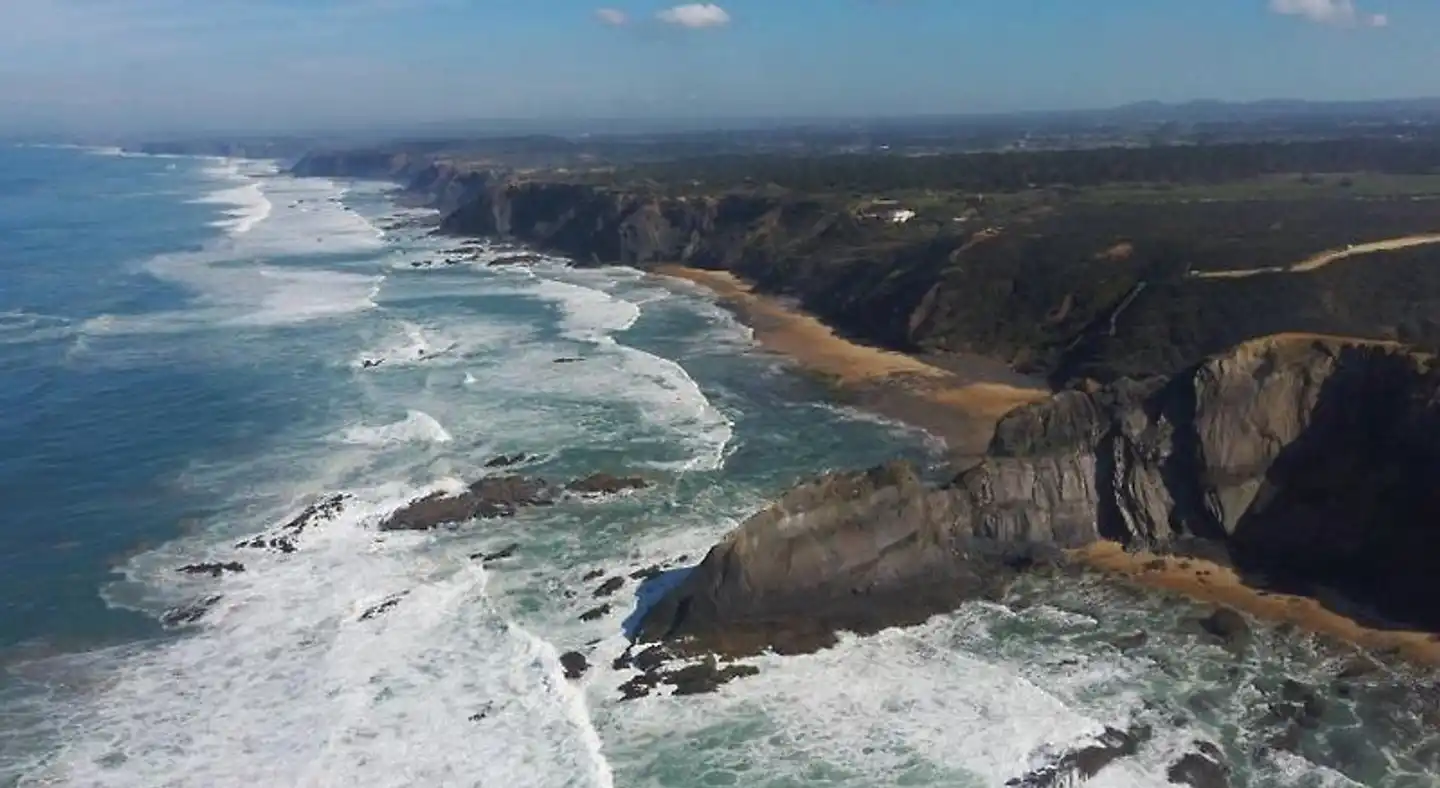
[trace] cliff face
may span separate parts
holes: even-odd
[[[427,166],[428,162],[407,153],[383,150],[354,150],[350,151],[323,151],[307,153],[292,166],[291,173],[300,177],[326,177],[407,181],[417,172]]]
[[[1159,551],[1207,547],[1253,579],[1303,593],[1332,588],[1383,613],[1429,628],[1440,628],[1431,579],[1440,565],[1440,412],[1440,374],[1430,359],[1397,346],[1289,335],[1249,342],[1165,380],[1120,383],[1091,393],[1071,391],[1012,413],[1001,422],[987,458],[943,487],[927,489],[904,465],[834,476],[798,488],[736,530],[680,585],[646,615],[642,636],[707,635],[758,626],[780,631],[792,625],[852,628],[908,622],[988,592],[1016,566],[1104,538]]]
[[[1312,273],[1209,280],[1187,275],[1193,257],[1210,260],[1219,253],[1189,236],[1235,218],[1229,214],[1189,216],[1205,206],[1160,206],[1148,213],[1119,208],[1070,208],[1006,230],[907,231],[856,219],[842,199],[779,193],[733,193],[691,197],[663,196],[646,187],[624,188],[488,173],[466,176],[466,187],[450,190],[444,204],[457,206],[442,226],[449,233],[507,238],[571,257],[580,265],[678,263],[733,271],[766,292],[790,297],[842,333],[899,350],[980,354],[1009,363],[1023,372],[1048,375],[1057,386],[1085,376],[1102,382],[1170,373],[1248,339],[1281,331],[1308,331],[1440,345],[1440,322],[1432,318],[1440,298],[1440,252],[1424,249],[1340,263]],[[1305,233],[1284,239],[1303,257]],[[411,189],[435,193],[433,185],[418,179]]]

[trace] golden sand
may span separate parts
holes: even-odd
[[[1263,591],[1247,586],[1232,569],[1199,559],[1126,552],[1121,545],[1113,542],[1102,542],[1070,553],[1083,565],[1117,576],[1142,587],[1171,591],[1200,601],[1229,607],[1263,620],[1290,624],[1306,631],[1329,636],[1374,651],[1393,651],[1407,659],[1420,664],[1440,666],[1440,641],[1434,633],[1371,628],[1328,608],[1312,598]]]
[[[1049,391],[1037,388],[1025,388],[1001,383],[964,380],[959,375],[900,352],[859,344],[840,336],[816,318],[771,297],[753,292],[751,286],[729,272],[670,265],[657,268],[655,272],[704,286],[730,305],[753,330],[760,346],[784,356],[843,387],[866,392],[876,410],[910,421],[949,440],[955,449],[969,454],[989,440],[995,421],[1013,408],[1049,397]],[[881,396],[881,388],[888,386],[888,397]]]
[[[948,378],[949,373],[902,353],[858,344],[837,336],[832,329],[814,317],[785,305],[776,299],[754,293],[750,286],[729,272],[669,265],[655,269],[658,273],[704,286],[737,309],[755,331],[757,341],[764,347],[790,357],[803,366],[844,383],[864,383],[900,376],[927,378]]]

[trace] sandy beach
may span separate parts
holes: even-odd
[[[922,428],[943,439],[956,457],[974,457],[983,453],[998,419],[1014,407],[1046,398],[1050,392],[993,362],[977,359],[972,369],[952,363],[947,370],[906,354],[853,342],[840,336],[816,318],[771,297],[755,293],[750,286],[729,272],[670,265],[656,268],[658,274],[691,282],[711,290],[752,329],[761,347],[791,359],[794,363],[834,384],[838,394],[864,408]]]
[[[1079,562],[1094,569],[1111,574],[1142,587],[1173,592],[1201,601],[1232,608],[1266,621],[1290,624],[1300,629],[1351,643],[1373,652],[1391,652],[1416,663],[1440,667],[1440,636],[1429,632],[1367,627],[1329,608],[1313,598],[1263,591],[1247,586],[1232,569],[1191,557],[1162,556],[1143,552],[1126,552],[1119,543],[1101,542],[1070,554]]]
[[[846,340],[816,318],[771,297],[759,294],[732,273],[670,265],[655,269],[657,273],[707,287],[754,329],[757,342],[766,349],[788,357],[801,367],[834,382],[838,394],[860,406],[922,428],[945,439],[958,463],[982,455],[999,418],[1015,407],[1043,399],[1050,393],[1042,388],[1017,385],[997,372],[994,362],[976,361],[974,373],[963,364],[944,369],[909,355]],[[1393,653],[1419,664],[1440,666],[1440,637],[1433,633],[1371,628],[1330,609],[1315,599],[1269,592],[1247,586],[1233,570],[1201,559],[1128,552],[1118,543],[1104,542],[1071,553],[1071,557],[1084,565],[1143,587],[1177,593],[1200,601],[1234,608],[1262,620],[1290,624],[1309,632],[1329,636],[1372,651]]]

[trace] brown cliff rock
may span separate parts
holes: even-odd
[[[729,534],[688,578],[647,613],[641,638],[717,634],[758,645],[801,632],[812,646],[825,645],[824,632],[842,628],[863,631],[912,622],[995,590],[1015,567],[1103,539],[1161,552],[1204,544],[1259,581],[1334,589],[1392,617],[1440,630],[1430,578],[1440,566],[1440,409],[1440,376],[1429,358],[1396,345],[1309,336],[1277,336],[1244,344],[1166,380],[1123,381],[1091,393],[1071,390],[1013,412],[1000,423],[987,458],[945,486],[926,486],[906,464],[891,464],[862,473],[834,474],[800,486]]]

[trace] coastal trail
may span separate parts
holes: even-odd
[[[1191,278],[1205,279],[1240,278],[1270,273],[1304,273],[1316,271],[1331,263],[1353,257],[1382,252],[1440,243],[1440,233],[1407,236],[1353,245],[1343,248],[1326,251],[1289,266],[1273,266],[1260,268],[1211,271],[1190,271]]]

